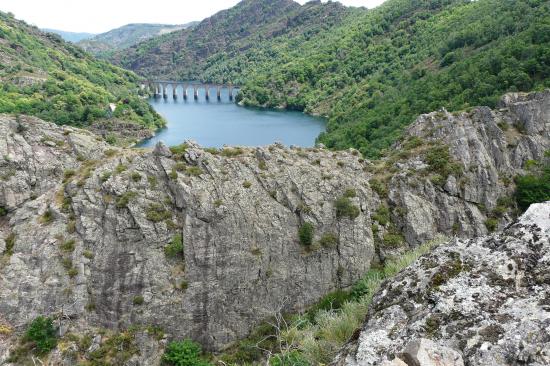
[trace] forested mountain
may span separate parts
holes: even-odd
[[[99,57],[107,57],[116,51],[124,49],[153,37],[158,36],[194,26],[198,22],[186,23],[188,24],[178,25],[152,24],[129,24],[89,38],[81,41],[77,44],[87,51]]]
[[[166,77],[184,79],[206,78],[207,70],[215,70],[219,65],[224,66],[226,61],[273,39],[292,39],[298,35],[313,36],[324,29],[329,29],[340,24],[351,14],[360,10],[347,9],[339,3],[332,3],[323,4],[319,1],[314,1],[302,6],[291,0],[244,0],[232,8],[222,11],[203,21],[193,28],[157,37],[132,47],[114,56],[114,61],[143,75],[150,77]],[[219,79],[238,81],[249,65],[237,65],[234,70],[219,70]],[[264,61],[258,58],[257,62]]]
[[[87,39],[94,37],[94,34],[90,33],[82,32],[72,32],[59,30],[55,29],[43,28],[42,30],[47,32],[54,33],[59,35],[66,41],[72,42],[74,43]]]
[[[46,120],[62,124],[86,126],[95,121],[112,117],[153,128],[163,125],[163,120],[138,94],[138,76],[129,71],[123,70],[106,62],[98,61],[75,46],[62,40],[58,35],[42,32],[37,28],[15,19],[11,15],[0,12],[0,79],[2,83],[0,90],[0,113],[9,113],[34,115]],[[109,110],[110,102],[117,105],[113,116]]]
[[[443,107],[454,111],[477,105],[494,106],[499,96],[508,91],[526,91],[550,86],[550,13],[548,0],[436,0],[390,0],[374,10],[347,9],[336,3],[311,2],[301,7],[290,0],[248,0],[203,22],[193,30],[174,33],[139,44],[116,58],[121,64],[146,76],[169,76],[181,78],[199,78],[209,81],[231,81],[244,85],[240,97],[244,105],[289,108],[326,116],[329,120],[328,129],[319,140],[332,148],[356,147],[369,156],[377,156],[400,136],[403,128],[419,114]]]

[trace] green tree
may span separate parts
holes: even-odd
[[[169,344],[163,356],[163,361],[174,366],[212,366],[209,362],[202,358],[200,345],[190,340],[184,340],[182,341],[176,341]]]

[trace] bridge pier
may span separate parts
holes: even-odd
[[[156,86],[155,97],[160,97],[161,95],[162,90],[162,86],[161,84],[157,84]]]
[[[188,93],[187,88],[188,90],[188,85],[184,84],[183,87],[183,96],[184,100],[187,100],[188,98]]]
[[[173,94],[173,99],[177,99],[177,84],[172,84]]]
[[[217,100],[220,101],[221,99],[221,86],[219,85],[217,85]]]
[[[194,91],[194,99],[197,100],[198,100],[198,89],[197,85],[193,85]]]
[[[166,99],[168,95],[167,94],[167,88],[168,84],[163,84],[163,98],[165,98]]]
[[[229,84],[228,88],[229,90],[229,100],[232,101],[233,99],[233,88],[232,84]]]
[[[206,100],[209,100],[210,99],[209,90],[210,92],[210,87],[207,83],[204,88],[205,88],[205,96]]]

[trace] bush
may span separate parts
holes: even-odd
[[[135,183],[136,181],[136,183],[141,181],[142,177],[140,173],[138,172],[134,172],[131,174],[131,178]]]
[[[372,215],[372,219],[376,221],[381,225],[383,226],[387,225],[390,221],[390,211],[388,207],[386,206],[380,206],[377,210],[375,214]]]
[[[246,182],[243,182],[243,187],[247,189],[251,187],[252,185],[252,183],[248,181],[244,181]]]
[[[156,223],[172,218],[172,213],[164,208],[161,204],[155,203],[151,204],[150,203],[148,210],[146,214],[147,219],[151,221]]]
[[[314,228],[312,224],[306,222],[299,228],[298,233],[299,239],[301,244],[305,246],[309,246],[312,244],[313,240],[314,232]]]
[[[173,238],[171,242],[164,248],[165,255],[172,258],[176,257],[179,255],[183,255],[184,246],[183,243],[183,239],[181,234],[176,234]]]
[[[38,354],[45,354],[52,350],[52,349],[56,347],[57,343],[56,331],[53,325],[52,319],[41,316],[39,316],[32,321],[27,330],[25,334],[24,339],[34,343]]]
[[[383,198],[387,197],[388,193],[388,189],[385,184],[380,181],[380,180],[373,178],[369,181],[371,189],[374,191],[381,197]]]
[[[0,207],[0,217],[3,217],[7,215],[8,214],[8,210],[5,207],[1,206]]]
[[[489,232],[494,232],[498,227],[498,220],[494,218],[490,218],[485,221],[485,225]]]
[[[386,233],[383,237],[383,244],[385,248],[397,248],[402,246],[404,242],[404,240],[403,236],[397,233],[389,232],[390,233]]]
[[[133,298],[133,304],[136,305],[142,305],[144,304],[144,300],[143,296],[138,295]]]
[[[16,237],[17,236],[13,233],[12,233],[6,237],[5,240],[6,247],[5,248],[4,254],[8,255],[9,256],[13,254],[13,249],[15,245]]]
[[[338,238],[335,234],[331,233],[327,233],[323,234],[318,243],[324,247],[329,248],[335,247],[338,243]]]
[[[115,204],[117,208],[126,208],[130,201],[137,196],[137,193],[133,191],[129,191],[118,197]]]
[[[175,155],[183,155],[186,151],[189,146],[186,144],[184,143],[179,145],[170,147],[170,151]]]
[[[516,177],[516,184],[517,187],[515,195],[516,201],[519,207],[524,211],[533,203],[545,202],[550,200],[550,167],[546,167],[540,174],[532,174]]]
[[[338,218],[347,217],[353,220],[358,217],[360,212],[358,207],[352,204],[351,200],[347,197],[342,197],[337,200],[335,204],[336,210],[336,215]]]
[[[177,366],[212,366],[209,362],[203,359],[201,355],[201,347],[196,343],[190,340],[171,342],[167,347],[163,357],[163,361],[170,365]]]
[[[347,189],[346,190],[344,193],[344,197],[351,198],[355,198],[357,195],[356,190],[351,188]]]

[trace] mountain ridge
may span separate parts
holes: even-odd
[[[77,45],[98,57],[107,58],[114,52],[122,50],[147,39],[195,26],[199,22],[190,22],[180,25],[149,23],[131,23],[108,31],[78,42]]]

